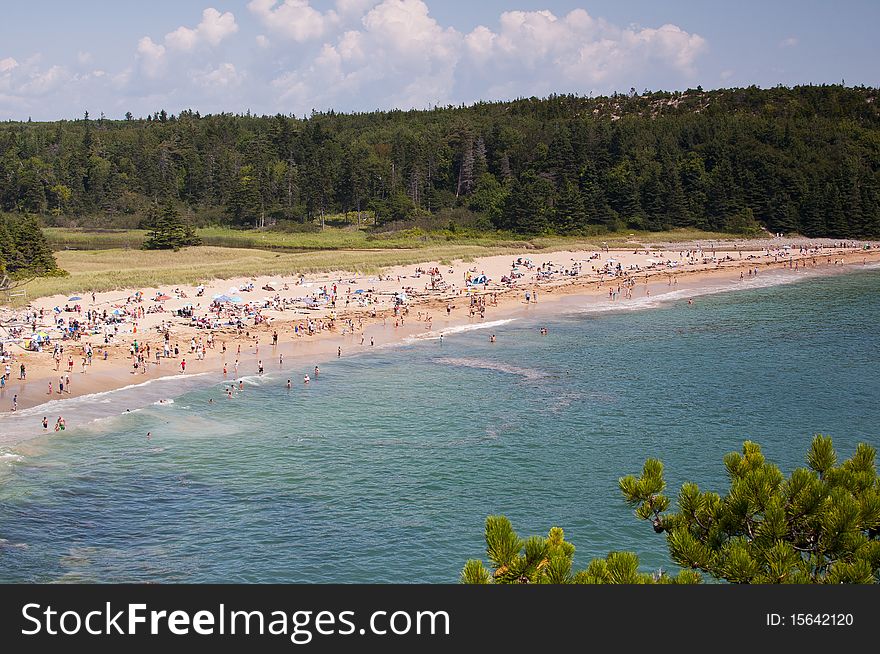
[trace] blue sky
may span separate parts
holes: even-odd
[[[5,5],[0,30],[0,120],[76,118],[86,111],[118,119],[129,110],[138,117],[162,109],[175,113],[188,107],[205,113],[226,111],[304,115],[313,109],[345,111],[434,106],[558,93],[601,94],[638,88],[661,89],[841,82],[880,86],[879,0],[843,1],[592,0],[247,0],[45,1]]]

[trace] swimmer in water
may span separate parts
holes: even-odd
[[[308,384],[310,381],[310,379],[308,375],[305,375],[304,378],[304,384]]]
[[[42,423],[43,429],[48,429],[48,421],[47,417],[44,416],[42,420]]]
[[[688,305],[693,305],[693,300],[694,299],[690,298],[688,300]]]
[[[151,440],[151,432],[147,432],[146,438],[149,440],[150,438]]]
[[[288,390],[291,389],[291,381],[292,380],[288,379],[286,385],[286,387]]]
[[[315,366],[314,371],[314,376],[317,378],[319,374],[319,370],[318,366]]]
[[[490,343],[495,343],[496,341],[496,336],[493,334],[492,334],[489,339]]]

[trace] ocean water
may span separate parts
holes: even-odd
[[[880,269],[823,275],[779,272],[751,284],[710,286],[616,303],[566,299],[550,315],[525,313],[516,318],[447,332],[442,342],[433,334],[322,364],[320,377],[307,386],[300,382],[307,369],[246,378],[246,389],[229,401],[213,379],[184,388],[156,383],[137,392],[151,401],[147,407],[0,449],[0,582],[455,582],[466,559],[484,556],[483,527],[487,514],[506,513],[522,536],[541,533],[558,524],[577,548],[577,567],[614,549],[638,552],[644,570],[673,569],[663,538],[633,516],[616,487],[619,476],[639,472],[646,457],[662,458],[671,494],[686,480],[723,492],[727,484],[721,457],[751,438],[786,472],[801,464],[813,434],[831,434],[842,460],[860,441],[880,446]],[[112,396],[92,399],[90,410]],[[174,401],[153,403],[157,394]]]

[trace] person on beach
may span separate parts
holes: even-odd
[[[12,401],[12,407],[11,409],[14,413],[17,409],[17,394],[15,394]]]
[[[64,390],[64,379],[62,376],[59,380],[58,388],[58,392],[59,394],[63,394]]]
[[[224,361],[223,369],[223,373],[224,379],[227,375],[227,366],[225,362]]]
[[[50,395],[53,393],[53,384],[50,380],[48,383],[48,390],[47,394]]]
[[[282,353],[280,354],[279,355],[279,366],[283,366],[283,353]]]
[[[337,358],[340,358],[341,356],[341,347],[338,347],[337,352]]]
[[[184,357],[181,361],[180,366],[180,371],[181,373],[185,373],[186,369],[186,360]]]
[[[262,375],[264,370],[263,365],[261,359],[258,363],[258,374]]]

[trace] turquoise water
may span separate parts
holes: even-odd
[[[0,582],[104,581],[215,582],[455,582],[465,559],[484,556],[483,525],[487,514],[506,513],[521,534],[545,533],[550,526],[561,525],[577,548],[578,565],[614,549],[637,551],[646,570],[671,567],[663,538],[634,518],[616,488],[618,476],[639,471],[646,456],[662,458],[672,491],[687,479],[720,491],[726,487],[722,456],[752,438],[786,471],[800,464],[813,433],[831,434],[841,456],[849,456],[859,440],[877,446],[880,417],[880,270],[805,279],[779,276],[777,285],[699,296],[691,307],[680,296],[641,299],[627,307],[566,300],[552,317],[523,317],[487,330],[451,333],[442,341],[426,339],[324,363],[318,381],[286,390],[287,372],[250,380],[244,392],[227,401],[220,386],[197,387],[167,402],[8,448],[0,458]]]

